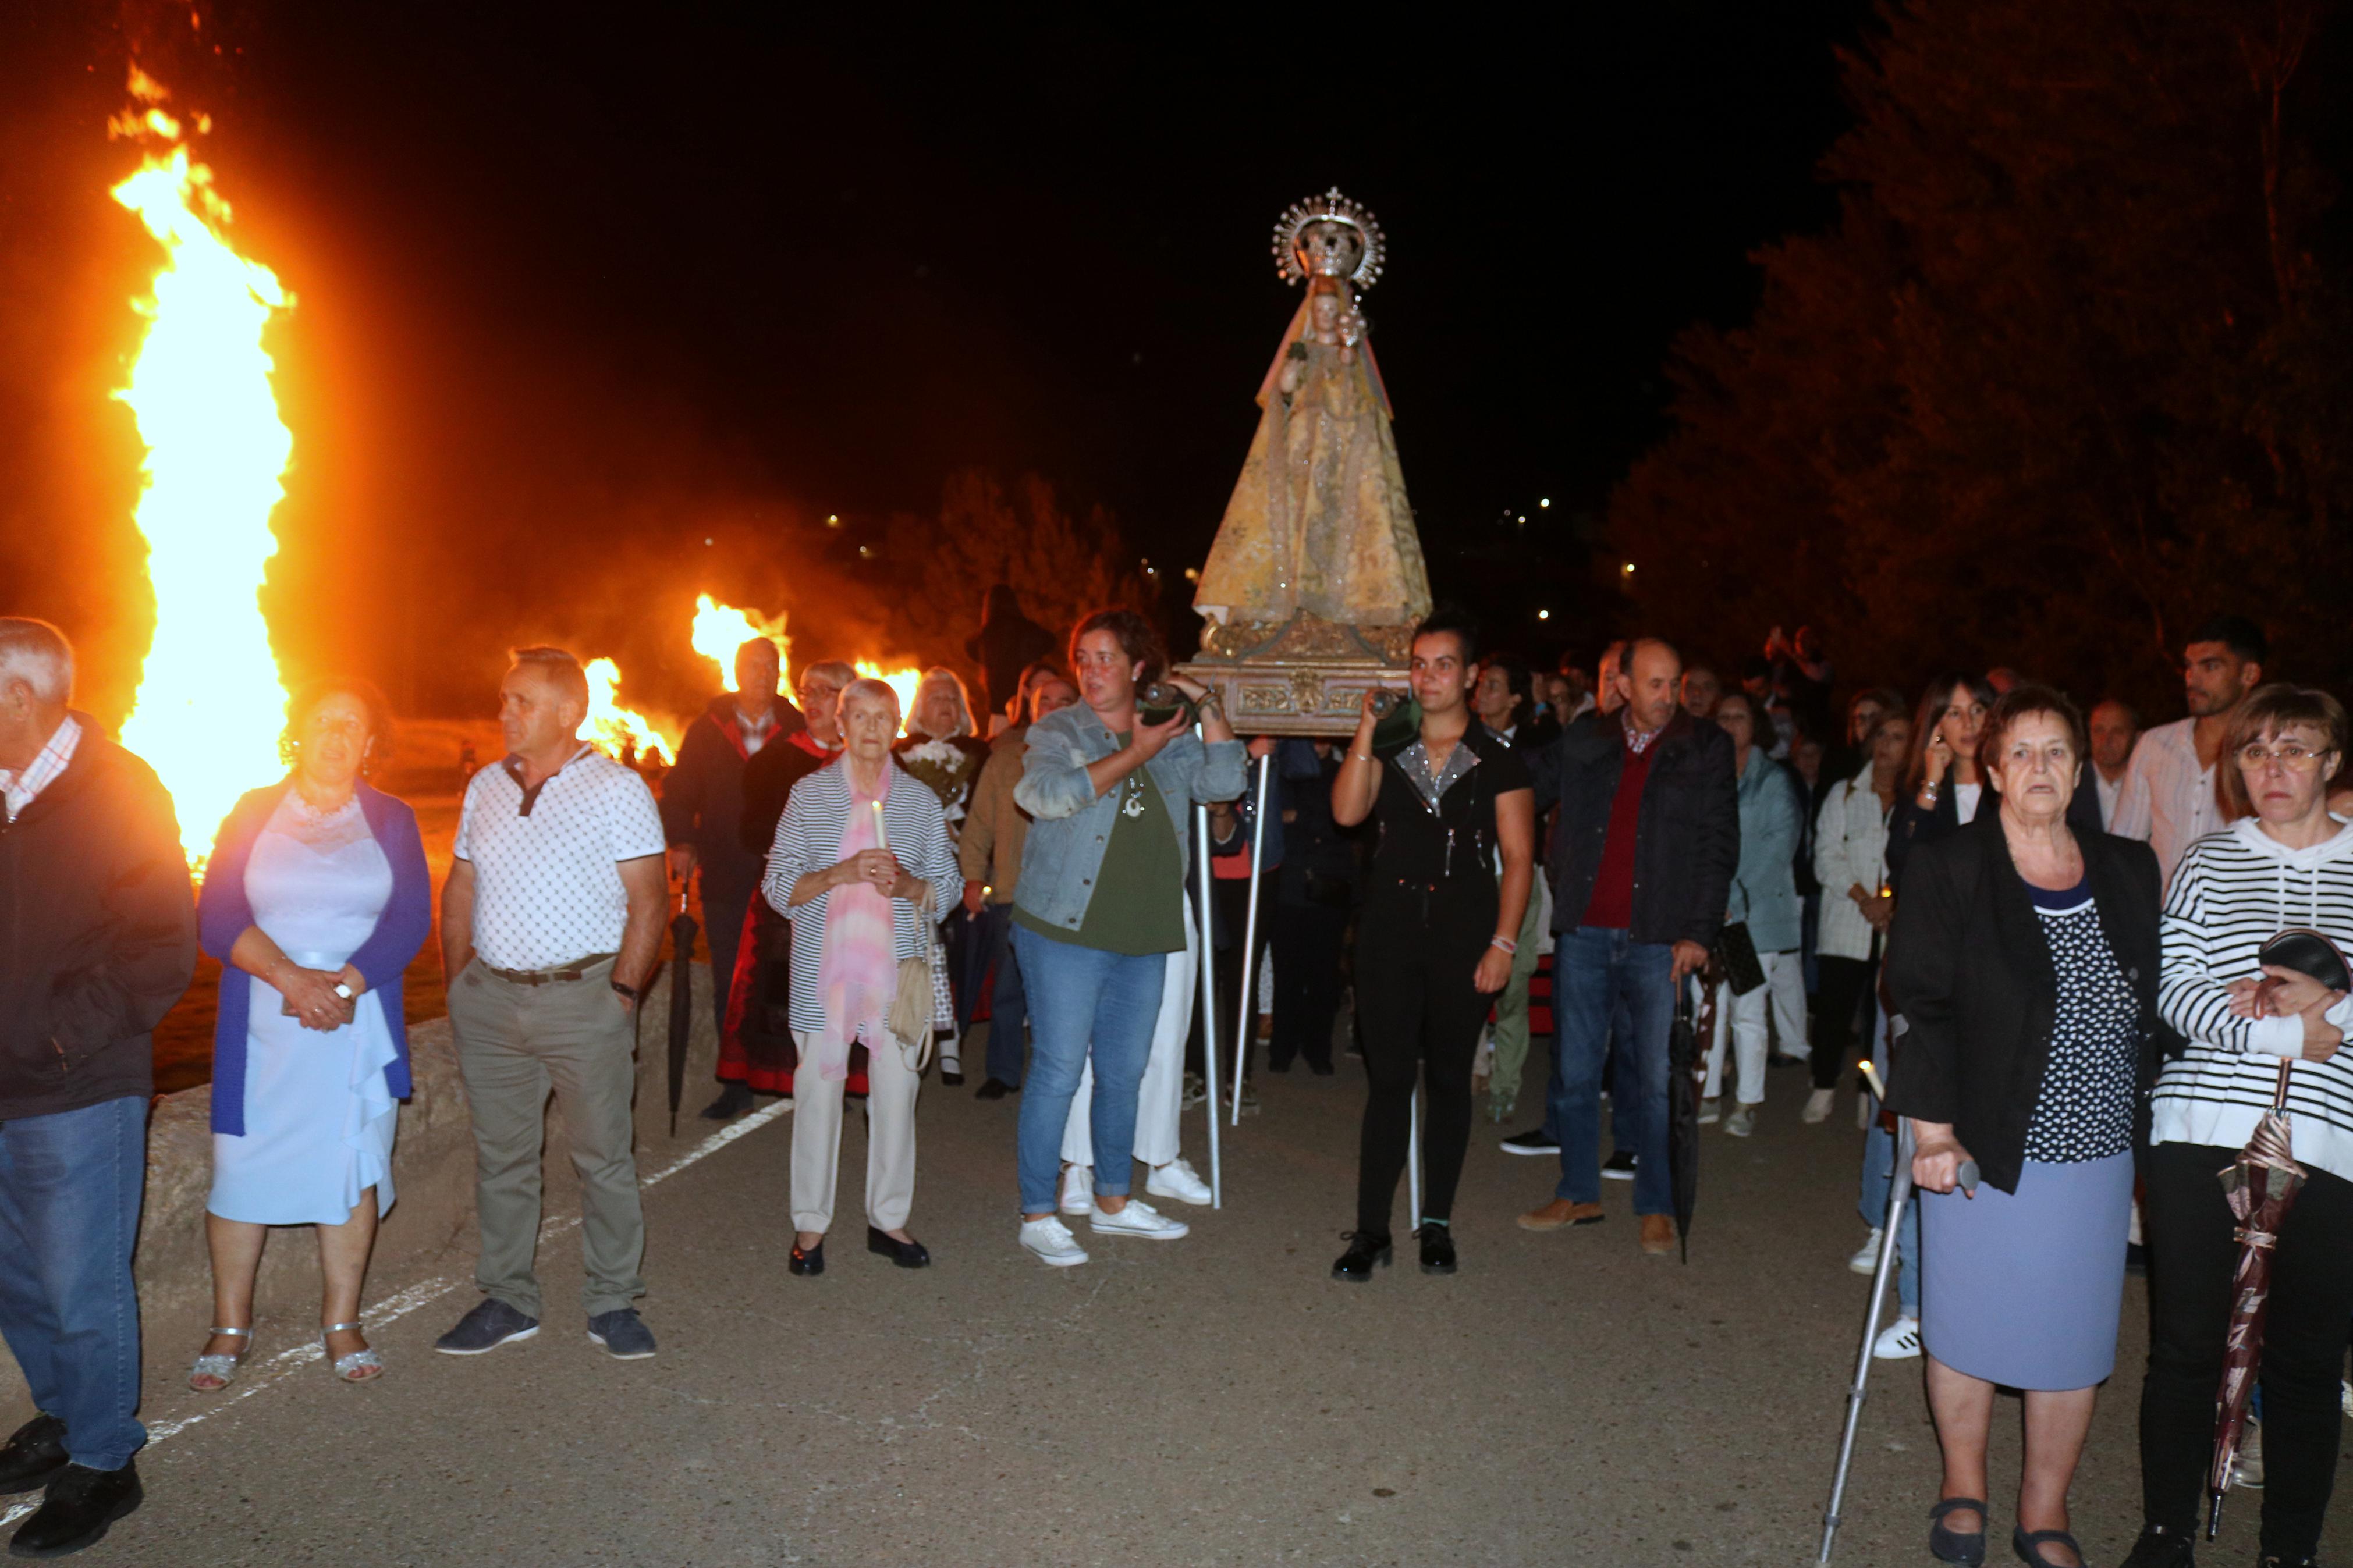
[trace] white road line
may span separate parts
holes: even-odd
[[[242,1385],[193,1415],[148,1426],[149,1449],[222,1413],[235,1404],[279,1385],[304,1367],[323,1359],[323,1347],[315,1339],[283,1350],[241,1378]],[[649,1189],[793,1110],[790,1100],[781,1100],[716,1131],[664,1169],[640,1179],[640,1190]],[[415,1284],[379,1301],[364,1314],[371,1327],[378,1329],[432,1303],[468,1281],[441,1276]],[[545,1221],[540,1232],[543,1243],[578,1226],[581,1219],[576,1215]],[[0,1515],[1,1529],[32,1513],[38,1500],[17,1503]]]

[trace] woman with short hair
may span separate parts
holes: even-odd
[[[1732,883],[1725,924],[1745,924],[1765,982],[1741,995],[1733,993],[1728,981],[1719,982],[1700,1114],[1702,1123],[1717,1121],[1727,1043],[1734,1058],[1736,1104],[1723,1123],[1728,1135],[1750,1137],[1765,1095],[1769,1011],[1785,1051],[1800,1044],[1807,1005],[1801,961],[1802,910],[1795,884],[1794,861],[1804,826],[1803,789],[1789,768],[1765,754],[1758,735],[1772,732],[1760,701],[1737,688],[1718,697],[1713,718],[1732,738],[1739,822],[1739,858]]]
[[[2337,1470],[2340,1427],[2339,1380],[2353,1304],[2353,1061],[2341,1048],[2353,1005],[2311,978],[2259,963],[2262,946],[2284,928],[2308,928],[2353,953],[2353,827],[2331,816],[2327,795],[2348,750],[2347,710],[2327,692],[2274,683],[2252,692],[2234,715],[2221,750],[2220,787],[2232,826],[2194,842],[2176,868],[2164,914],[2160,1011],[2187,1047],[2160,1071],[2152,1098],[2143,1225],[2149,1252],[2150,1344],[2140,1431],[2145,1524],[2129,1568],[2187,1566],[2213,1444],[2215,1401],[2233,1301],[2238,1224],[2221,1182],[2271,1106],[2284,1063],[2294,1156],[2307,1174],[2276,1240],[2261,1364],[2264,1468],[2261,1528],[2263,1562],[2288,1568],[2313,1563]]]
[[[401,978],[432,930],[430,878],[414,811],[364,782],[392,749],[387,703],[371,682],[342,677],[306,684],[290,701],[280,752],[293,766],[287,779],[243,796],[220,826],[197,905],[203,950],[222,961],[211,1100],[215,1169],[206,1223],[214,1279],[216,1326],[188,1380],[198,1393],[227,1388],[253,1348],[253,1289],[269,1226],[310,1225],[317,1228],[323,1290],[322,1341],[335,1376],[353,1384],[381,1376],[385,1363],[361,1333],[360,1299],[379,1216],[394,1203],[391,1160],[398,1100],[411,1093]]]
[[[897,694],[883,681],[863,678],[849,683],[839,700],[844,754],[795,784],[776,830],[763,890],[769,904],[792,921],[791,1021],[799,1055],[795,1077],[790,1197],[797,1235],[787,1268],[794,1276],[819,1276],[835,1199],[843,1100],[852,1046],[864,1046],[868,1062],[867,1248],[906,1268],[925,1267],[929,1252],[904,1229],[913,1197],[919,1049],[889,1028],[902,960],[923,956],[932,942],[926,925],[960,890],[960,879],[937,798],[895,763],[890,748],[901,726]]]
[[[1971,825],[1915,847],[1900,890],[1887,961],[1887,986],[1908,1027],[1894,1047],[1888,1108],[1913,1120],[1915,1180],[1922,1193],[1923,1335],[1928,1397],[1943,1454],[1943,1487],[1931,1516],[1930,1550],[1943,1562],[1981,1563],[1987,1529],[1987,1442],[1998,1385],[2024,1390],[2024,1459],[2012,1549],[2030,1568],[2078,1568],[2084,1558],[2069,1530],[2067,1497],[2100,1384],[2114,1368],[2134,1179],[2132,1144],[2136,1089],[2153,1068],[2159,883],[2156,858],[2146,844],[2071,827],[2066,816],[2087,756],[2083,720],[2067,699],[2048,688],[2021,683],[1991,707],[1978,753],[1989,795]],[[1957,1191],[1972,1161],[1982,1184]]]

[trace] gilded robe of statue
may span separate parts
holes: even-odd
[[[1427,574],[1392,434],[1390,408],[1372,353],[1345,300],[1320,278],[1324,289],[1308,295],[1258,395],[1263,412],[1249,455],[1198,583],[1194,606],[1215,623],[1282,625],[1300,611],[1348,626],[1398,626],[1417,620],[1430,605]]]

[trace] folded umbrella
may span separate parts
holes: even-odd
[[[1668,1158],[1672,1196],[1683,1262],[1688,1264],[1688,1234],[1695,1208],[1699,1147],[1698,1100],[1701,1075],[1704,1072],[1704,1056],[1699,1047],[1691,996],[1694,988],[1708,990],[1695,980],[1688,980],[1677,986],[1677,1003],[1668,1041],[1669,1092]]]

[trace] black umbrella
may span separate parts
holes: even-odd
[[[1696,1203],[1699,1144],[1698,1092],[1704,1062],[1692,1010],[1693,983],[1686,981],[1677,984],[1677,1001],[1668,1045],[1670,1076],[1668,1152],[1673,1209],[1683,1263],[1688,1263],[1688,1235]]]
[[[691,962],[698,924],[687,910],[687,891],[681,887],[679,911],[670,923],[673,960],[669,1001],[668,1089],[671,1134],[674,1138],[682,1090],[686,1057],[691,1037],[693,997],[691,975]]]

